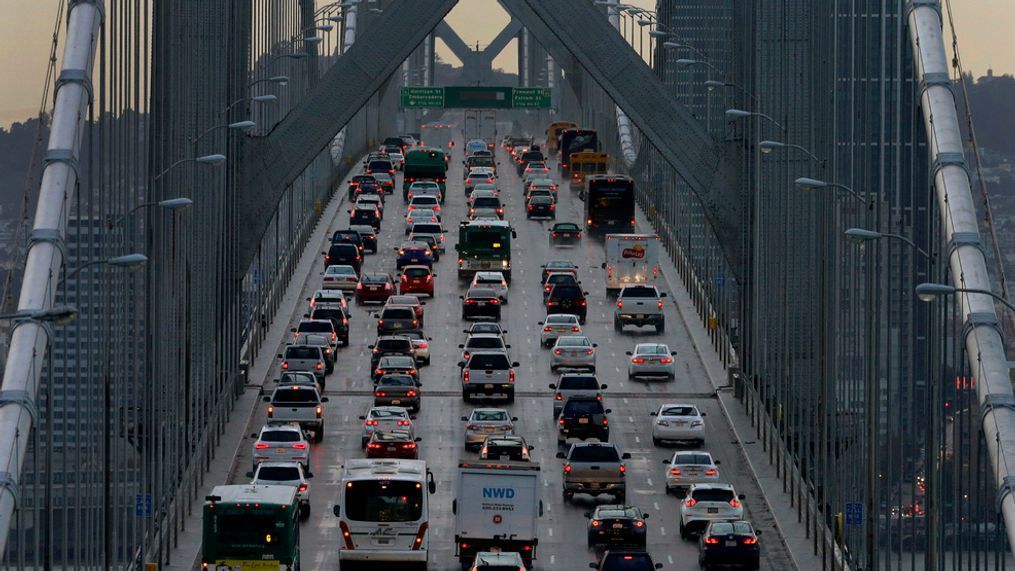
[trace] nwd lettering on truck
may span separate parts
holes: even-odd
[[[459,239],[455,247],[458,253],[458,279],[471,279],[477,271],[501,271],[507,280],[511,280],[511,241],[517,234],[506,221],[491,221],[462,221],[459,227]]]
[[[282,485],[262,485],[247,484],[218,486],[205,498],[202,516],[203,523],[202,544],[202,568],[210,570],[279,571],[294,571],[300,568],[299,501],[297,487]]]
[[[542,514],[540,467],[536,463],[510,461],[492,462],[481,461],[474,463],[459,463],[458,478],[452,510],[455,515],[455,531],[456,553],[464,569],[471,565],[477,553],[486,551],[519,553],[527,568],[531,568],[538,543],[537,520]]]

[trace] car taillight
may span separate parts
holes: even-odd
[[[560,401],[564,400],[563,399],[562,395],[559,393],[558,392],[555,396],[555,400]]]
[[[623,307],[623,302],[620,300],[618,300],[617,303],[617,307],[618,309],[622,309]]]
[[[415,397],[417,396],[417,392],[411,390],[407,392],[407,396],[410,397]]]
[[[268,418],[272,418],[273,416],[274,408],[273,406],[269,406],[267,409],[267,414]]]
[[[463,381],[464,383],[468,383],[470,378],[470,373],[468,369],[467,369],[463,371]]]
[[[669,422],[661,419],[656,421],[658,422],[656,423],[658,426],[667,427],[669,426]]]
[[[604,426],[606,426],[609,424],[609,420],[605,418],[604,418],[601,424]]]
[[[705,475],[709,476],[713,476],[717,475],[717,470],[715,469],[708,469],[705,471]]]
[[[662,300],[659,300],[657,303],[658,308],[661,309],[663,308],[663,304]]]
[[[292,445],[293,450],[294,449],[303,450],[307,448],[307,443],[303,442],[297,442]]]
[[[560,418],[558,422],[560,426],[565,424],[565,422],[563,418]]]
[[[637,521],[633,524],[636,525],[634,526],[639,528],[644,527],[645,524],[644,521]]]
[[[471,423],[466,425],[466,429],[471,431],[475,431],[480,429],[479,425],[473,424],[472,425]]]
[[[365,425],[370,426],[378,426],[378,421],[376,420],[366,420],[365,423]]]
[[[384,287],[385,290],[390,290],[392,286],[388,283],[386,283]]]
[[[397,421],[397,423],[398,426],[408,426],[412,423],[410,421],[406,420],[401,420]]]
[[[417,369],[410,369],[409,371],[408,369],[408,374],[413,375],[417,374]]]
[[[305,483],[300,483],[298,487],[298,491],[301,492],[306,492],[309,486]]]
[[[550,204],[549,207],[550,211],[555,210],[555,204]]]
[[[596,520],[592,520],[591,523],[592,527],[598,527],[601,525],[600,521]]]
[[[497,214],[502,214],[504,213],[504,209],[503,208],[499,208],[496,210]]]
[[[428,347],[428,343],[424,342],[423,342],[418,345],[418,348],[423,349],[429,348]]]
[[[255,445],[255,449],[261,450],[269,448],[269,444],[264,442],[257,442]]]
[[[494,299],[487,301],[492,305],[499,305],[500,303],[500,301],[496,299]]]
[[[570,464],[566,464],[563,469],[564,472],[566,473],[570,473],[572,470],[572,468]]]
[[[377,443],[370,443],[368,446],[368,448],[373,449],[380,449],[381,447],[381,445]]]
[[[473,299],[467,299],[466,301],[465,299],[465,304],[470,305],[474,304],[477,302]]]
[[[622,464],[621,464],[618,469],[621,474],[625,474],[626,472],[626,466]]]
[[[641,357],[634,357],[631,359],[632,363],[639,364],[645,363],[645,359]]]
[[[332,340],[336,340],[337,338],[337,334],[336,332],[332,332],[331,337]]]
[[[741,507],[741,503],[738,499],[734,498],[729,501],[730,506],[736,508],[737,508]]]
[[[663,364],[669,364],[673,362],[673,359],[667,357],[665,358],[660,359],[660,362]]]
[[[287,370],[289,367],[287,362],[283,362],[281,366],[281,367],[283,370]]]
[[[585,355],[593,355],[594,351],[591,349],[587,349],[585,353],[587,354]]]
[[[753,545],[757,544],[757,539],[753,537],[746,537],[742,539],[742,543],[746,545]]]
[[[323,363],[319,362],[315,365],[316,370],[320,370],[323,369]]]
[[[323,413],[323,410],[321,406],[317,406],[316,409],[316,416],[317,418],[321,418]]]
[[[688,498],[684,503],[686,507],[692,507],[696,505],[697,504],[697,500],[693,498]]]
[[[376,391],[375,393],[375,397],[382,397],[386,396],[386,392],[382,391]]]
[[[544,326],[543,330],[544,332],[548,332],[552,331],[552,327],[548,326]]]
[[[717,537],[713,537],[709,536],[711,537],[706,537],[704,540],[706,544],[712,545],[716,545],[719,543],[719,539]]]
[[[560,235],[556,232],[553,232],[552,235],[553,238],[558,238],[559,236]]]
[[[670,468],[670,474],[673,475],[681,475],[682,471],[681,470],[676,468],[672,468],[671,470]]]
[[[384,320],[383,319],[379,319],[377,323],[379,327],[380,326],[383,326],[384,322]]]
[[[703,421],[699,420],[695,420],[691,422],[690,426],[693,427],[701,426],[703,425]]]
[[[561,355],[562,353],[563,352],[559,349],[554,349],[553,353],[556,355]]]
[[[515,372],[513,369],[509,371],[509,381],[510,383],[514,383],[515,381]]]
[[[587,303],[584,299],[580,301],[580,306],[585,307],[586,307]]]
[[[472,182],[472,180],[471,178],[467,178],[465,181],[466,184],[468,184]]]

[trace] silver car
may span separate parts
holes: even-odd
[[[411,233],[414,224],[425,223],[439,223],[440,219],[436,212],[430,209],[417,209],[407,212],[405,220],[404,232],[405,236]]]
[[[555,373],[560,369],[575,369],[596,371],[596,352],[597,344],[591,342],[587,337],[578,335],[559,336],[551,352],[550,370]]]
[[[577,316],[573,314],[551,314],[546,316],[545,320],[538,323],[542,326],[542,331],[540,337],[540,342],[543,347],[551,347],[559,337],[566,335],[581,335],[582,331],[581,325]]]
[[[467,361],[473,352],[480,351],[486,352],[491,351],[503,352],[506,354],[511,345],[505,343],[504,339],[501,335],[495,334],[475,334],[468,337],[465,343],[458,346],[462,351],[460,361]]]
[[[359,277],[354,267],[347,265],[331,265],[322,274],[323,278],[322,289],[336,289],[350,291],[354,291],[359,283]]]
[[[306,345],[319,347],[323,353],[325,358],[325,373],[330,374],[333,372],[336,353],[332,344],[331,335],[324,333],[305,333],[294,339],[293,345]],[[291,368],[289,370],[294,372],[300,370]]]
[[[276,356],[282,360],[281,365],[282,370],[287,372],[291,371],[310,372],[314,373],[318,378],[319,382],[323,387],[326,370],[326,359],[323,352],[322,347],[315,345],[287,345],[284,351]]]
[[[554,421],[556,421],[568,399],[572,397],[588,397],[602,400],[602,391],[606,390],[608,385],[600,383],[594,374],[586,373],[564,373],[559,377],[557,382],[549,384],[549,388],[554,391],[553,404],[552,408]]]
[[[300,463],[296,462],[261,462],[257,467],[255,471],[248,473],[248,477],[254,478],[250,484],[277,485],[284,485],[297,488],[297,493],[300,505],[300,517],[305,520],[309,517],[311,509],[310,496],[310,489],[308,479],[313,477],[312,473],[304,471]]]
[[[496,271],[480,271],[475,274],[470,287],[480,287],[493,289],[504,304],[508,302],[508,284],[502,272]]]
[[[511,417],[505,409],[497,408],[479,408],[473,410],[470,416],[462,416],[461,420],[465,422],[464,445],[467,450],[480,448],[489,435],[513,435],[514,424],[518,417]]]
[[[677,353],[669,349],[668,345],[661,343],[638,343],[633,351],[625,352],[630,358],[627,369],[628,380],[633,380],[646,377],[661,378],[671,381],[675,380],[675,362],[673,358]]]
[[[713,459],[710,453],[698,451],[677,451],[670,460],[662,460],[667,466],[665,475],[666,493],[681,493],[693,484],[706,483],[718,483],[720,478],[718,469],[719,461]]]
[[[259,432],[251,435],[255,440],[253,447],[253,470],[259,463],[268,461],[289,462],[298,462],[309,471],[310,459],[310,445],[298,423],[278,422],[268,422]]]
[[[341,305],[348,315],[348,302],[344,292],[338,289],[317,289],[314,293],[308,300],[311,309],[315,308],[320,303],[336,303]]]
[[[417,363],[422,366],[428,366],[431,362],[429,343],[433,338],[426,337],[421,331],[404,331],[399,335],[410,338],[415,349],[415,358]]]
[[[371,408],[366,415],[360,416],[360,420],[364,421],[360,447],[365,448],[374,432],[384,432],[396,430],[406,431],[413,435],[413,420],[406,408],[399,406],[380,406]]]

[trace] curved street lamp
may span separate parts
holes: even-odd
[[[901,241],[907,244],[913,249],[930,261],[933,262],[932,256],[907,237],[899,234],[878,232],[861,228],[850,228],[844,231],[846,238],[853,242],[858,243],[882,239],[893,239]]]
[[[1015,305],[992,291],[972,288],[957,288],[947,284],[931,283],[922,283],[916,286],[915,290],[918,297],[921,301],[930,302],[940,297],[953,295],[958,292],[967,293],[981,294],[990,296],[1004,305],[1010,310],[1015,311]]]
[[[769,140],[764,140],[759,143],[760,148],[763,153],[768,154],[777,149],[782,149],[786,148],[799,150],[809,156],[811,159],[820,164],[824,164],[824,160],[819,158],[807,149],[799,145]],[[826,186],[831,186],[827,183],[812,185],[812,189]],[[798,179],[798,187],[801,179]],[[815,179],[806,179],[810,181]],[[820,183],[823,181],[814,181]]]

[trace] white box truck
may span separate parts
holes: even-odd
[[[471,140],[483,140],[487,145],[487,150],[493,151],[496,144],[497,130],[497,118],[496,111],[490,110],[470,109],[464,111],[464,127],[463,129],[464,139],[466,143]]]
[[[660,274],[659,261],[661,242],[657,235],[637,234],[607,234],[605,241],[605,253],[606,259],[602,266],[606,271],[606,281],[607,295],[615,295],[623,286],[641,284],[654,285]]]
[[[542,514],[540,467],[537,463],[504,461],[500,462],[460,462],[455,500],[452,506],[456,519],[455,535],[456,553],[463,568],[472,564],[478,552],[484,551],[501,552],[516,552],[520,554],[527,568],[531,568],[538,542],[537,531],[537,520]]]

